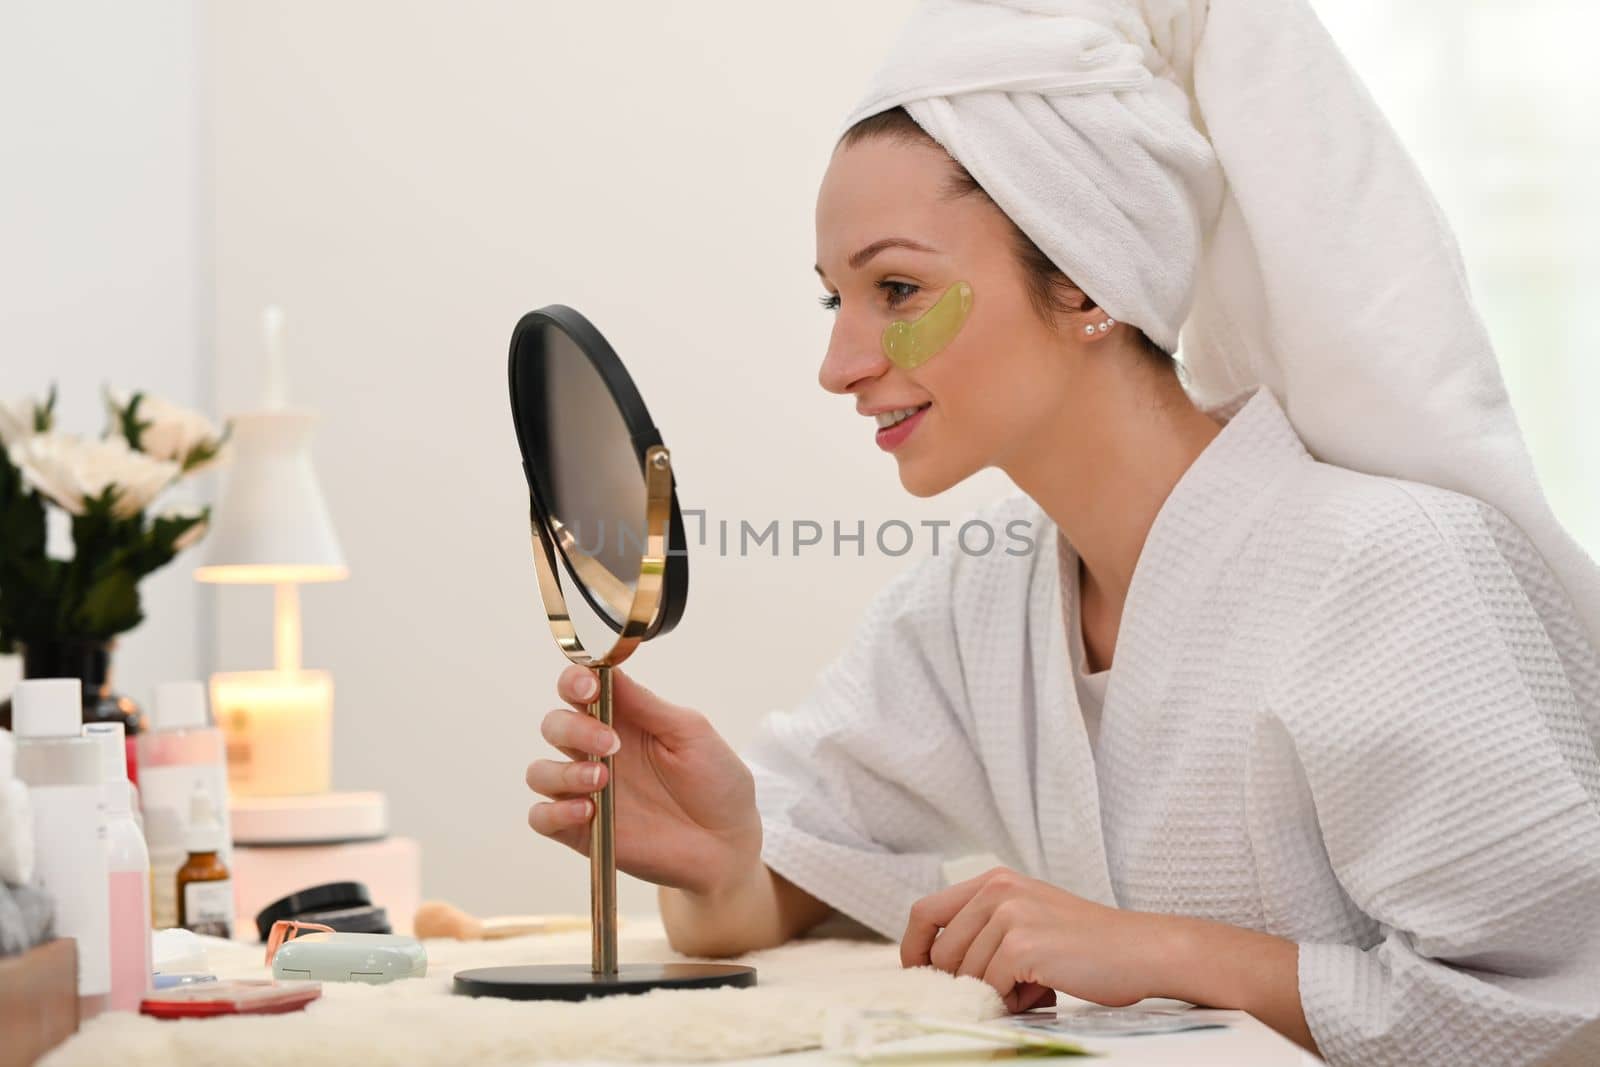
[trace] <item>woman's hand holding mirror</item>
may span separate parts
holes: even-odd
[[[762,834],[750,770],[700,712],[664,700],[627,676],[621,668],[612,668],[614,732],[584,711],[594,698],[596,679],[592,671],[573,664],[558,677],[557,692],[571,707],[552,710],[545,717],[540,731],[568,760],[536,760],[526,769],[528,786],[549,800],[532,805],[528,817],[531,828],[587,856],[594,805],[590,795],[605,785],[605,766],[587,757],[611,754],[615,771],[617,868],[647,881],[710,896],[744,878],[759,865]]]

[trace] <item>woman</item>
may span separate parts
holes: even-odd
[[[532,827],[581,851],[602,771],[582,756],[617,753],[619,866],[657,884],[671,941],[690,954],[734,954],[793,938],[836,910],[901,943],[902,961],[984,978],[1015,1012],[1053,1001],[1055,990],[1113,1006],[1156,995],[1247,1011],[1333,1064],[1591,1063],[1600,1053],[1600,583],[1541,500],[1449,235],[1409,162],[1304,4],[945,0],[919,8],[838,143],[818,195],[816,267],[837,321],[819,379],[873,418],[909,492],[930,496],[991,465],[1008,472],[1020,491],[977,515],[994,530],[1031,529],[1035,551],[932,554],[886,587],[802,707],[773,717],[742,760],[696,711],[667,702],[617,671],[614,733],[572,708],[550,712],[542,731],[570,760],[531,764]],[[998,855],[1003,867],[947,887],[943,860],[976,851]],[[593,697],[593,676],[571,667],[557,689],[577,709]],[[1182,331],[1187,382],[1170,358]]]

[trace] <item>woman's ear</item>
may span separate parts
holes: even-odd
[[[1051,317],[1059,334],[1085,337],[1084,326],[1097,322],[1105,317],[1086,293],[1063,275],[1057,274],[1050,279],[1051,305]]]

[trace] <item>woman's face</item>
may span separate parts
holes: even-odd
[[[1068,366],[1063,335],[1042,321],[1031,305],[1026,280],[1013,252],[1011,224],[995,205],[979,194],[947,200],[944,188],[953,166],[942,148],[879,137],[836,150],[822,183],[817,206],[817,268],[836,319],[818,378],[825,390],[854,395],[857,411],[869,417],[862,429],[895,457],[903,485],[917,497],[937,494],[987,466],[1005,467],[1047,419],[1060,418]],[[914,322],[958,281],[970,284],[973,302],[964,324],[938,352],[910,371],[888,360],[883,345],[884,328],[897,321]],[[874,415],[909,408],[926,409],[896,427],[880,430]]]

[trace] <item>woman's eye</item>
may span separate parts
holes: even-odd
[[[891,308],[897,307],[920,291],[920,286],[910,283],[885,280],[875,283],[878,288],[886,293],[886,303]],[[819,297],[819,304],[826,310],[837,310],[842,302],[838,293],[830,293]]]
[[[885,280],[876,283],[878,288],[887,292],[887,301],[889,308],[897,307],[919,291],[920,287],[915,284]]]

